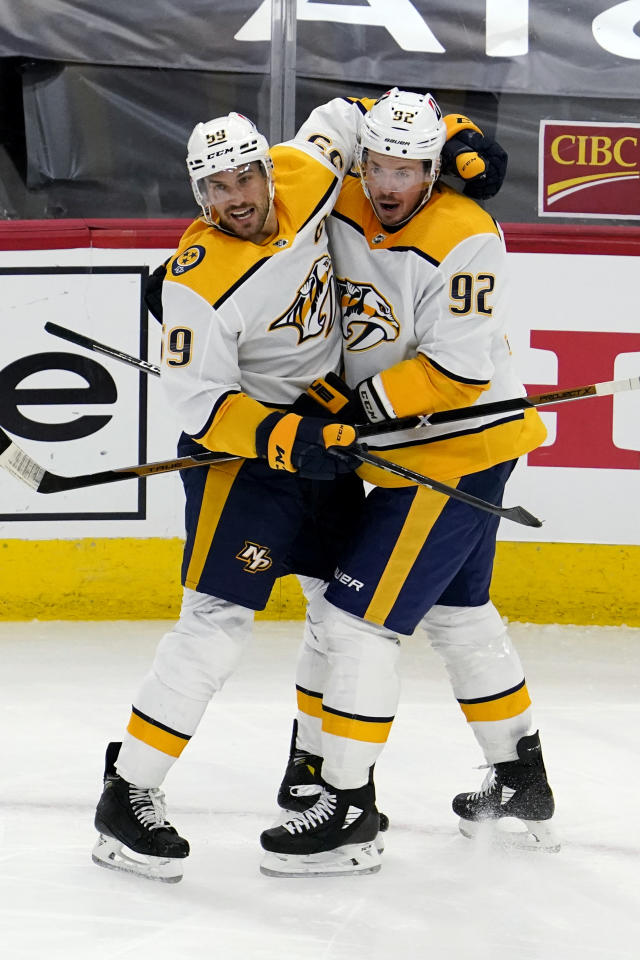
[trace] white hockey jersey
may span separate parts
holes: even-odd
[[[344,376],[351,387],[367,381],[362,395],[376,405],[376,418],[411,415],[524,395],[524,389],[514,372],[504,326],[504,298],[506,279],[506,253],[500,229],[480,206],[445,185],[437,185],[428,204],[405,225],[391,232],[381,225],[357,178],[347,177],[329,225],[342,317]],[[405,431],[370,439],[370,445],[385,451],[388,458],[440,479],[453,479],[521,455],[541,444],[546,431],[535,409],[526,412],[463,421],[419,431]],[[385,486],[403,484],[403,480],[364,466],[360,472],[367,480]],[[418,366],[402,363],[420,357]]]
[[[499,226],[480,206],[439,181],[428,203],[406,225],[388,230],[382,226],[354,173],[346,177],[328,225],[342,319],[344,377],[352,388],[366,381],[361,395],[374,408],[371,415],[378,419],[442,410],[525,395],[524,387],[514,372],[505,330],[507,266],[504,242]],[[368,441],[384,457],[443,480],[451,480],[521,455],[540,445],[547,434],[536,410],[482,418],[432,428],[384,435]],[[374,101],[336,99],[314,110],[297,135],[318,145],[341,170],[351,168],[360,116]],[[365,464],[358,472],[367,480],[381,486],[404,486],[408,481]]]
[[[343,174],[311,144],[289,143],[272,148],[278,232],[260,245],[228,235],[198,219],[189,226],[168,266],[163,289],[163,336],[162,381],[183,429],[209,448],[255,457],[254,428],[267,411],[245,405],[246,423],[236,417],[222,430],[218,422],[228,400],[242,394],[273,408],[291,404],[316,376],[340,367],[341,338],[333,268],[327,240],[326,221],[338,194]]]

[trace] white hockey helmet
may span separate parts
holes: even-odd
[[[426,203],[440,171],[442,149],[446,141],[446,127],[438,104],[430,93],[422,94],[400,90],[394,87],[381,96],[366,114],[362,117],[356,145],[356,162],[366,196],[370,196],[367,186],[366,167],[367,155],[369,151],[392,157],[423,161],[425,174],[425,194],[417,208]]]
[[[272,173],[273,164],[269,152],[269,142],[257,129],[253,122],[239,113],[232,112],[227,115],[196,125],[188,141],[186,162],[195,199],[202,209],[204,218],[207,222],[215,225],[214,209],[209,199],[205,181],[207,177],[215,173],[235,171],[245,168],[253,162],[260,162],[268,185],[269,199],[273,199],[274,187]]]

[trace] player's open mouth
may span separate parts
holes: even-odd
[[[248,220],[253,214],[255,209],[253,206],[248,208],[236,211],[231,212],[229,215],[232,219],[241,222]]]

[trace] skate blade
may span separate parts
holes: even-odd
[[[291,855],[268,852],[264,856],[260,866],[260,872],[267,876],[280,877],[291,877],[342,876],[358,874],[371,874],[379,871],[381,867],[380,854],[374,840],[361,844],[346,845],[333,850],[315,854],[303,855]]]
[[[168,883],[178,883],[183,877],[182,861],[175,858],[162,858],[138,854],[131,850],[115,839],[101,834],[98,839],[92,851],[92,861],[102,867],[132,874],[152,880]]]
[[[561,844],[550,821],[521,820],[513,817],[495,820],[475,821],[459,820],[459,829],[461,834],[468,839],[484,839],[497,846],[507,849],[521,849],[534,851],[557,852],[561,849]]]

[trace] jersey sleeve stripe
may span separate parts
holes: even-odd
[[[241,391],[233,390],[234,391],[229,391],[219,397],[213,407],[207,420],[201,429],[195,433],[191,435],[194,440],[199,441],[209,432],[218,411],[222,405],[230,396],[239,394]]]
[[[467,378],[454,374],[436,362],[431,357],[427,357],[430,364],[441,373],[450,379],[460,383],[482,386],[490,383],[485,379],[477,379]]]
[[[334,177],[330,185],[307,218],[298,230],[299,233],[322,208],[327,202],[332,192],[335,190],[339,183],[338,178]]]
[[[341,97],[336,99],[342,100],[350,105],[354,106],[363,114],[367,113],[368,109],[366,105],[362,101],[357,98],[351,97]],[[374,102],[373,100],[370,102]]]
[[[517,414],[487,423],[474,428],[463,430],[456,430],[455,432],[439,434],[433,437],[426,437],[420,434],[419,438],[403,441],[395,440],[391,437],[388,443],[379,443],[376,438],[375,450],[391,450],[400,449],[404,447],[412,447],[417,444],[423,446],[448,440],[456,439],[467,436],[472,436],[497,427],[513,422],[524,419],[524,411]]]

